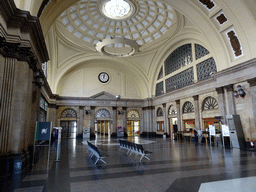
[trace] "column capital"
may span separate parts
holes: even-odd
[[[90,106],[90,110],[95,110],[95,106]]]
[[[117,107],[112,107],[112,110],[117,110]]]
[[[231,84],[226,86],[225,85],[225,89],[229,92],[235,90],[233,88],[233,84]]]
[[[122,107],[122,110],[127,110],[127,107]]]
[[[180,104],[180,100],[175,100],[176,104]]]
[[[82,109],[83,110],[85,106],[79,106],[80,111]]]
[[[217,93],[220,94],[224,93],[224,87],[220,87],[216,88]]]
[[[192,97],[194,98],[193,99],[196,101],[200,98],[198,97],[200,96],[196,95]]]
[[[166,107],[166,103],[163,103],[162,106],[165,107]]]
[[[250,87],[256,86],[256,78],[251,79],[247,80],[248,84],[249,82]]]

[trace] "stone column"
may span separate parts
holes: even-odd
[[[200,113],[199,109],[200,111],[199,107],[199,103],[198,99],[199,101],[199,96],[197,95],[192,97],[194,98],[194,103],[195,107],[194,105],[195,120],[195,128],[198,130],[200,127]]]
[[[226,100],[227,98],[226,102],[227,102],[226,104],[227,108],[226,113],[227,111],[227,115],[234,115],[236,114],[235,109],[234,94],[233,95],[234,88],[233,90],[233,85],[231,84],[232,85],[225,86],[226,94]]]
[[[146,116],[146,108],[144,107],[143,106],[142,111],[143,124],[141,128],[141,134],[142,132],[144,137],[145,135],[143,134],[146,134],[147,130],[146,129],[147,125]]]
[[[123,114],[122,112],[123,117],[122,115],[123,121],[123,127],[124,127],[126,131],[124,132],[127,132],[127,107],[122,107],[122,110]]]
[[[164,124],[164,134],[167,134],[168,121],[166,111],[166,103],[164,103],[162,104],[163,108],[163,112]]]
[[[227,123],[226,118],[226,114],[225,101],[224,88],[222,87],[218,87],[220,88],[216,88],[216,89],[218,96],[218,103],[220,115],[221,116],[223,117],[222,122],[224,124],[226,124]]]
[[[95,138],[95,108],[96,107],[92,106],[90,108],[90,138],[93,139]]]
[[[254,127],[256,126],[256,78],[254,78],[249,80],[248,81],[248,82],[250,86],[250,90],[252,101],[253,112],[254,120],[254,125],[251,126]]]
[[[48,105],[47,116],[47,120],[45,121],[50,122],[52,122],[52,127],[57,127],[57,123],[56,121],[57,117],[56,114],[57,116],[56,109],[56,105],[52,104],[50,104]]]
[[[152,130],[155,134],[156,133],[157,127],[156,117],[155,110],[155,106],[152,106],[152,123],[153,127],[152,125]]]
[[[83,135],[83,127],[84,113],[84,106],[79,106],[79,113],[78,126],[77,133],[77,137],[81,137],[82,139]]]
[[[116,137],[117,135],[117,107],[112,107],[113,112],[112,125],[113,125],[111,137]]]
[[[182,131],[182,125],[181,127],[182,123],[182,116],[180,108],[180,100],[176,100],[175,103],[176,101],[177,115],[177,123],[178,131]]]

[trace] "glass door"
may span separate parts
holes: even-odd
[[[139,136],[140,133],[139,132],[140,128],[139,130],[139,121],[127,121],[127,135],[130,136]]]
[[[60,121],[60,125],[62,128],[62,137],[65,138],[70,138],[74,139],[76,138],[77,126],[77,122],[75,121]]]

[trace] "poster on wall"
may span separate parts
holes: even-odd
[[[229,127],[226,125],[222,125],[222,135],[225,136],[229,137],[230,135],[229,131]]]
[[[216,135],[215,126],[216,125],[209,125],[209,129],[210,135],[215,136]]]

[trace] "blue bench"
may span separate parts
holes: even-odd
[[[150,153],[151,153],[153,152],[145,151],[142,145],[138,144],[123,140],[119,140],[119,142],[120,146],[119,151],[122,149],[124,149],[128,150],[127,153],[128,155],[130,151],[130,156],[132,153],[141,155],[140,162],[144,156],[147,160],[151,160],[146,156]]]
[[[102,159],[106,157],[105,156],[101,154],[96,146],[92,144],[88,141],[87,140],[88,145],[88,149],[87,152],[89,151],[91,152],[89,156],[90,160],[93,156],[97,156],[95,157],[97,158],[95,164],[100,160],[101,161],[106,164],[106,162]]]

